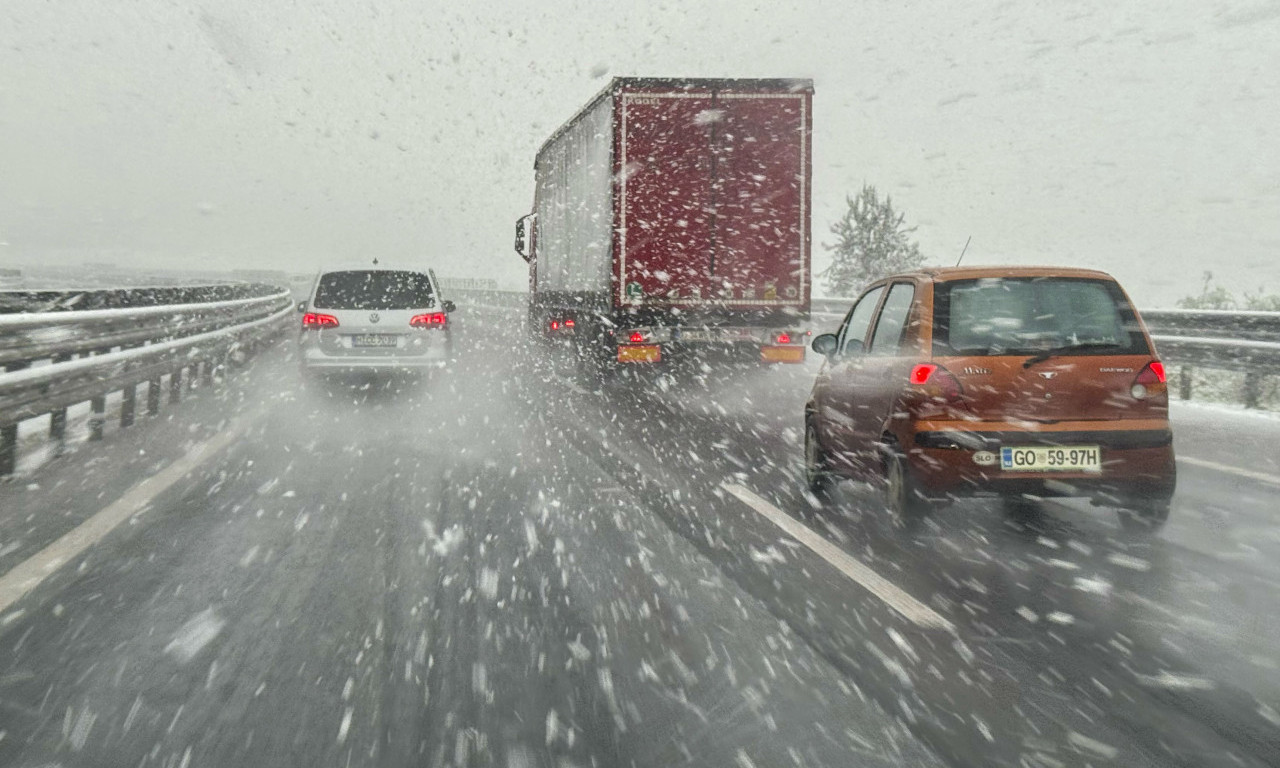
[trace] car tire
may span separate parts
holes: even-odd
[[[914,520],[924,517],[931,511],[932,503],[924,494],[918,481],[911,472],[906,457],[895,451],[890,453],[885,463],[886,503],[891,512],[900,518],[907,520]]]
[[[834,483],[834,478],[830,471],[826,456],[819,439],[816,426],[807,418],[806,423],[804,446],[805,478],[807,487],[815,496],[822,497],[830,491]]]
[[[1130,500],[1116,510],[1122,527],[1128,532],[1149,534],[1158,532],[1167,521],[1170,513],[1171,500],[1167,498],[1143,498]]]

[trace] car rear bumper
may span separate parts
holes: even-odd
[[[445,349],[433,350],[425,354],[417,355],[385,355],[379,356],[333,355],[327,354],[317,349],[305,349],[302,354],[301,365],[307,371],[414,371],[440,368],[448,366],[448,357]]]
[[[1173,494],[1176,483],[1176,470],[1171,431],[1166,422],[1155,420],[1134,420],[1103,423],[1065,422],[1033,430],[1006,423],[920,423],[921,428],[912,435],[907,452],[913,472],[927,492],[942,496],[1031,494],[1041,496],[1082,496],[1104,501],[1136,496],[1165,499]],[[997,462],[1002,446],[1099,446],[1101,453],[1101,472],[1003,470]]]

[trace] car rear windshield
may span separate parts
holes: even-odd
[[[1037,354],[1049,351],[1065,355],[1149,354],[1149,349],[1133,309],[1116,283],[1107,280],[1072,278],[1040,277],[1032,278],[988,278],[942,282],[935,286],[933,342],[933,355],[1008,355]]]
[[[329,309],[377,310],[425,308],[433,305],[433,295],[429,278],[425,274],[408,271],[379,270],[327,272],[320,279],[313,304],[316,308]]]

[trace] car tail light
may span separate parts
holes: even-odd
[[[960,399],[963,391],[959,381],[951,373],[941,366],[930,363],[922,363],[914,366],[909,373],[909,383],[920,388],[930,398],[954,402]]]
[[[427,313],[414,316],[410,319],[409,323],[411,327],[427,328],[438,327],[442,328],[446,326],[448,321],[448,317],[446,313]]]
[[[638,344],[649,342],[652,338],[652,333],[646,330],[640,329],[630,331],[626,335],[629,343]]]
[[[1163,363],[1159,361],[1152,361],[1145,366],[1135,379],[1129,390],[1134,399],[1141,400],[1153,395],[1167,394],[1167,380],[1166,373]]]
[[[550,320],[550,328],[552,331],[556,331],[560,329],[560,320]]]
[[[317,329],[329,327],[338,327],[339,323],[337,318],[331,315],[318,313],[304,313],[302,320],[303,328],[313,329]]]
[[[792,338],[790,334],[786,332],[783,332],[776,335],[776,344],[791,344]]]
[[[572,318],[564,320],[564,327],[567,329],[571,329],[575,327],[575,322]]]

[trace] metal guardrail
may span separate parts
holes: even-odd
[[[166,375],[170,402],[179,402],[184,386],[192,387],[199,379],[211,384],[215,373],[233,353],[249,350],[279,334],[295,311],[289,291],[275,286],[189,287],[176,292],[145,288],[131,296],[127,289],[113,291],[114,298],[97,303],[98,309],[61,309],[69,305],[96,305],[84,297],[98,292],[61,292],[63,296],[42,304],[46,311],[0,313],[0,459],[0,477],[14,473],[19,422],[50,414],[50,435],[59,453],[65,442],[67,407],[88,401],[91,407],[90,439],[102,438],[107,395],[122,392],[120,423],[124,428],[134,423],[138,384],[147,383],[147,411],[158,413]],[[21,305],[30,307],[31,294],[25,294]],[[184,303],[156,303],[177,300]]]

